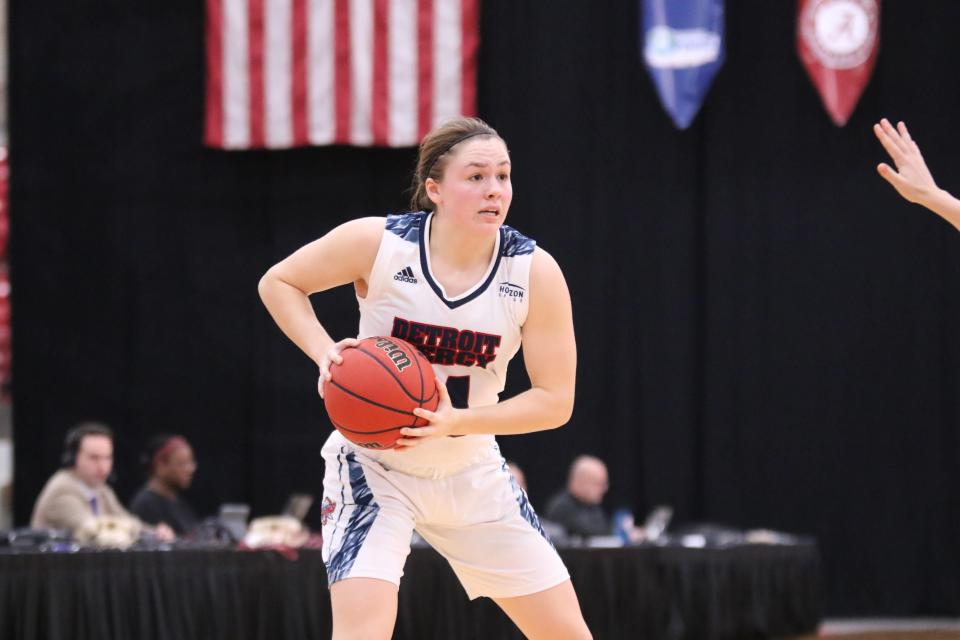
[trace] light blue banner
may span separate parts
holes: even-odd
[[[724,0],[641,0],[641,55],[652,77],[662,104],[678,128],[686,129],[695,117],[716,74],[724,60]]]

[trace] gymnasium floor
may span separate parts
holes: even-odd
[[[824,621],[817,636],[805,636],[795,640],[813,640],[817,638],[836,638],[844,640],[960,640],[960,619],[858,619],[854,620],[836,619]]]

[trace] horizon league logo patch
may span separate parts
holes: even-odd
[[[499,293],[500,297],[510,298],[517,301],[523,301],[525,294],[525,290],[523,287],[506,281],[499,283]]]
[[[380,338],[373,345],[386,353],[388,358],[393,362],[399,373],[412,364],[412,360],[405,350],[394,342],[385,338]]]

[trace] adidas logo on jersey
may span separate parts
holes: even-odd
[[[410,266],[408,266],[403,269],[394,275],[394,280],[408,283],[417,284],[418,281],[415,275]]]

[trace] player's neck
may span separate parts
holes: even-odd
[[[431,221],[429,248],[431,261],[433,265],[446,267],[458,271],[469,271],[481,268],[485,270],[490,261],[496,242],[496,236],[486,236],[476,234],[457,226],[455,222],[445,217],[434,215]]]
[[[153,477],[148,482],[148,488],[153,492],[174,501],[177,498],[178,494],[175,489],[158,478]]]

